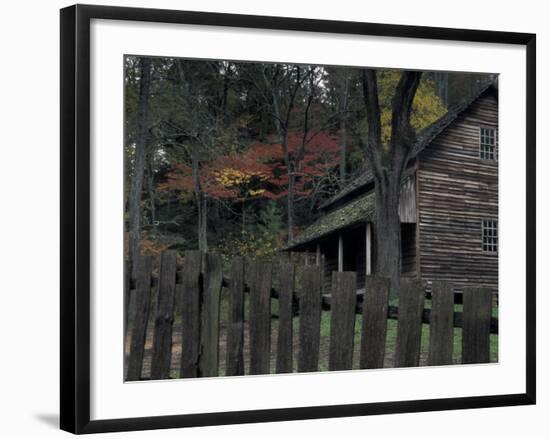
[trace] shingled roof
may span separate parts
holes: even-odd
[[[423,150],[446,128],[464,111],[486,92],[490,88],[496,85],[494,81],[490,81],[482,86],[479,91],[461,103],[448,110],[448,112],[429,126],[419,132],[417,136],[417,142],[413,150],[413,156],[417,156]],[[348,185],[332,197],[323,203],[320,207],[324,209],[338,201],[347,195],[373,182],[374,177],[372,169],[366,161],[358,175],[352,178]]]
[[[319,218],[318,220],[308,227],[288,245],[285,249],[286,250],[298,247],[302,244],[325,236],[336,230],[348,227],[367,220],[373,220],[375,213],[375,193],[373,191],[352,201],[341,208],[331,212]]]

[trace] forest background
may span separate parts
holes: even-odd
[[[365,166],[364,140],[367,130],[362,68],[167,58],[151,58],[127,56],[125,60],[125,223],[127,256],[143,253],[154,255],[165,249],[186,250],[195,249],[220,253],[227,262],[233,256],[272,257],[304,228],[319,217],[321,204],[348,184]],[[424,72],[413,103],[412,126],[417,130],[424,128],[476,92],[490,77],[482,74]],[[377,71],[383,141],[389,141],[391,129],[391,101],[401,74],[399,70],[381,69]]]

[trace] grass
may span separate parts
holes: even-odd
[[[320,371],[328,370],[328,348],[330,340],[330,312],[323,312],[321,322],[321,353],[327,355],[321,355],[320,362]],[[386,356],[385,367],[393,367],[392,361],[397,339],[397,320],[388,318],[387,323],[386,350]],[[362,319],[360,315],[356,315],[354,345],[354,350],[353,369],[359,369],[359,349],[361,337]],[[425,365],[428,354],[430,327],[428,324],[422,324],[421,347],[421,360],[420,365]],[[462,328],[454,328],[453,362],[460,365],[462,350]],[[498,334],[490,334],[490,362],[498,362]],[[462,312],[462,304],[455,304],[455,312]],[[427,300],[424,305],[426,309],[431,309],[431,301]],[[498,317],[498,308],[494,307],[492,313],[494,317]],[[298,325],[298,318],[295,318],[294,325]],[[397,302],[392,301],[391,305],[397,305]]]

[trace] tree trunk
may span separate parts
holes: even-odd
[[[401,258],[401,224],[399,214],[400,182],[400,175],[392,175],[387,177],[385,182],[375,181],[376,195],[376,231],[377,241],[376,246],[377,252],[376,262],[377,272],[379,275],[390,279],[391,297],[394,298],[399,294]]]
[[[151,60],[148,58],[140,58],[141,70],[140,87],[138,101],[138,119],[137,136],[133,164],[133,171],[130,190],[129,199],[129,262],[132,268],[140,253],[141,227],[141,211],[140,206],[143,187],[145,162],[145,151],[147,142],[148,124],[148,104],[151,76]]]
[[[208,252],[207,235],[207,215],[208,211],[207,204],[208,200],[205,194],[201,192],[200,194],[201,202],[201,206],[199,220],[199,250],[203,252]]]
[[[345,187],[347,178],[346,174],[347,156],[347,140],[346,123],[343,118],[340,122],[340,135],[341,151],[339,168],[339,172],[340,188],[342,189]]]
[[[287,213],[288,235],[288,242],[291,242],[293,240],[294,216],[293,214],[294,210],[294,176],[292,172],[289,175],[288,185],[287,206]]]
[[[198,249],[203,252],[207,252],[207,202],[206,197],[201,188],[199,172],[199,160],[198,153],[199,145],[195,142],[192,143],[192,171],[194,186],[195,199],[197,207],[197,233]]]
[[[246,220],[246,219],[245,200],[243,196],[242,205],[242,219],[241,232],[241,236],[243,236],[243,238],[245,234]]]
[[[448,107],[448,73],[444,72],[440,72],[439,74],[438,72],[438,94],[441,100],[446,107]]]
[[[349,76],[346,72],[346,75],[340,98],[339,112],[341,113],[340,118],[340,140],[341,146],[340,150],[341,154],[340,157],[339,172],[340,188],[342,189],[346,185],[347,149],[347,129],[346,125],[349,88]]]
[[[272,95],[274,112],[276,116],[276,127],[278,135],[281,140],[283,154],[288,176],[287,191],[288,192],[287,199],[287,241],[290,242],[293,238],[293,222],[294,200],[294,179],[292,171],[288,149],[288,123],[290,116],[290,110],[287,114],[286,122],[284,124],[281,120],[278,101],[275,93],[273,90]],[[289,108],[293,108],[291,104]]]
[[[399,206],[402,174],[408,162],[413,158],[413,148],[416,142],[415,132],[410,123],[413,102],[421,77],[421,72],[415,71],[403,71],[396,87],[392,101],[391,140],[388,149],[382,142],[381,129],[382,129],[376,72],[372,69],[366,69],[362,71],[363,93],[367,115],[368,132],[365,153],[374,171],[376,198],[376,221],[377,251],[376,270],[379,275],[390,279],[391,295],[395,298],[399,293],[401,265],[401,224],[399,214]]]
[[[154,188],[154,168],[153,163],[152,153],[149,159],[148,168],[147,167],[148,173],[148,180],[147,178],[150,206],[150,216],[152,228],[156,231],[156,196]]]
[[[266,86],[271,92],[271,103],[275,117],[275,123],[278,135],[281,140],[281,144],[288,176],[287,191],[288,191],[287,200],[287,226],[288,234],[287,239],[289,243],[293,238],[293,234],[294,220],[293,216],[294,210],[294,178],[292,165],[288,148],[288,134],[292,112],[298,89],[301,83],[297,78],[294,88],[290,93],[284,120],[282,119],[281,110],[276,91],[271,85],[263,70],[263,79]],[[299,76],[299,67],[296,68]],[[308,107],[311,103],[310,100]]]

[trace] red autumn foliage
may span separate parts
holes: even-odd
[[[311,194],[312,188],[311,184],[314,179],[323,178],[339,163],[340,146],[336,137],[328,133],[320,131],[315,133],[304,141],[303,134],[296,132],[289,132],[287,144],[289,162],[294,179],[294,191],[295,195],[307,196]],[[272,143],[270,144],[255,144],[250,147],[256,150],[260,156],[267,157],[268,162],[272,167],[273,177],[271,181],[280,188],[269,198],[279,198],[288,195],[287,186],[290,179],[282,143]]]
[[[289,174],[282,144],[278,143],[255,143],[242,153],[232,153],[201,164],[199,179],[202,192],[213,198],[222,198],[242,200],[259,197],[274,199],[285,197],[288,193]],[[315,133],[303,143],[303,135],[291,131],[288,136],[288,158],[294,177],[294,195],[308,196],[312,190],[312,180],[323,177],[338,164],[340,148],[336,137],[324,132]],[[168,182],[163,185],[163,189],[171,189],[194,192],[194,185],[191,166],[180,164],[168,175]]]

